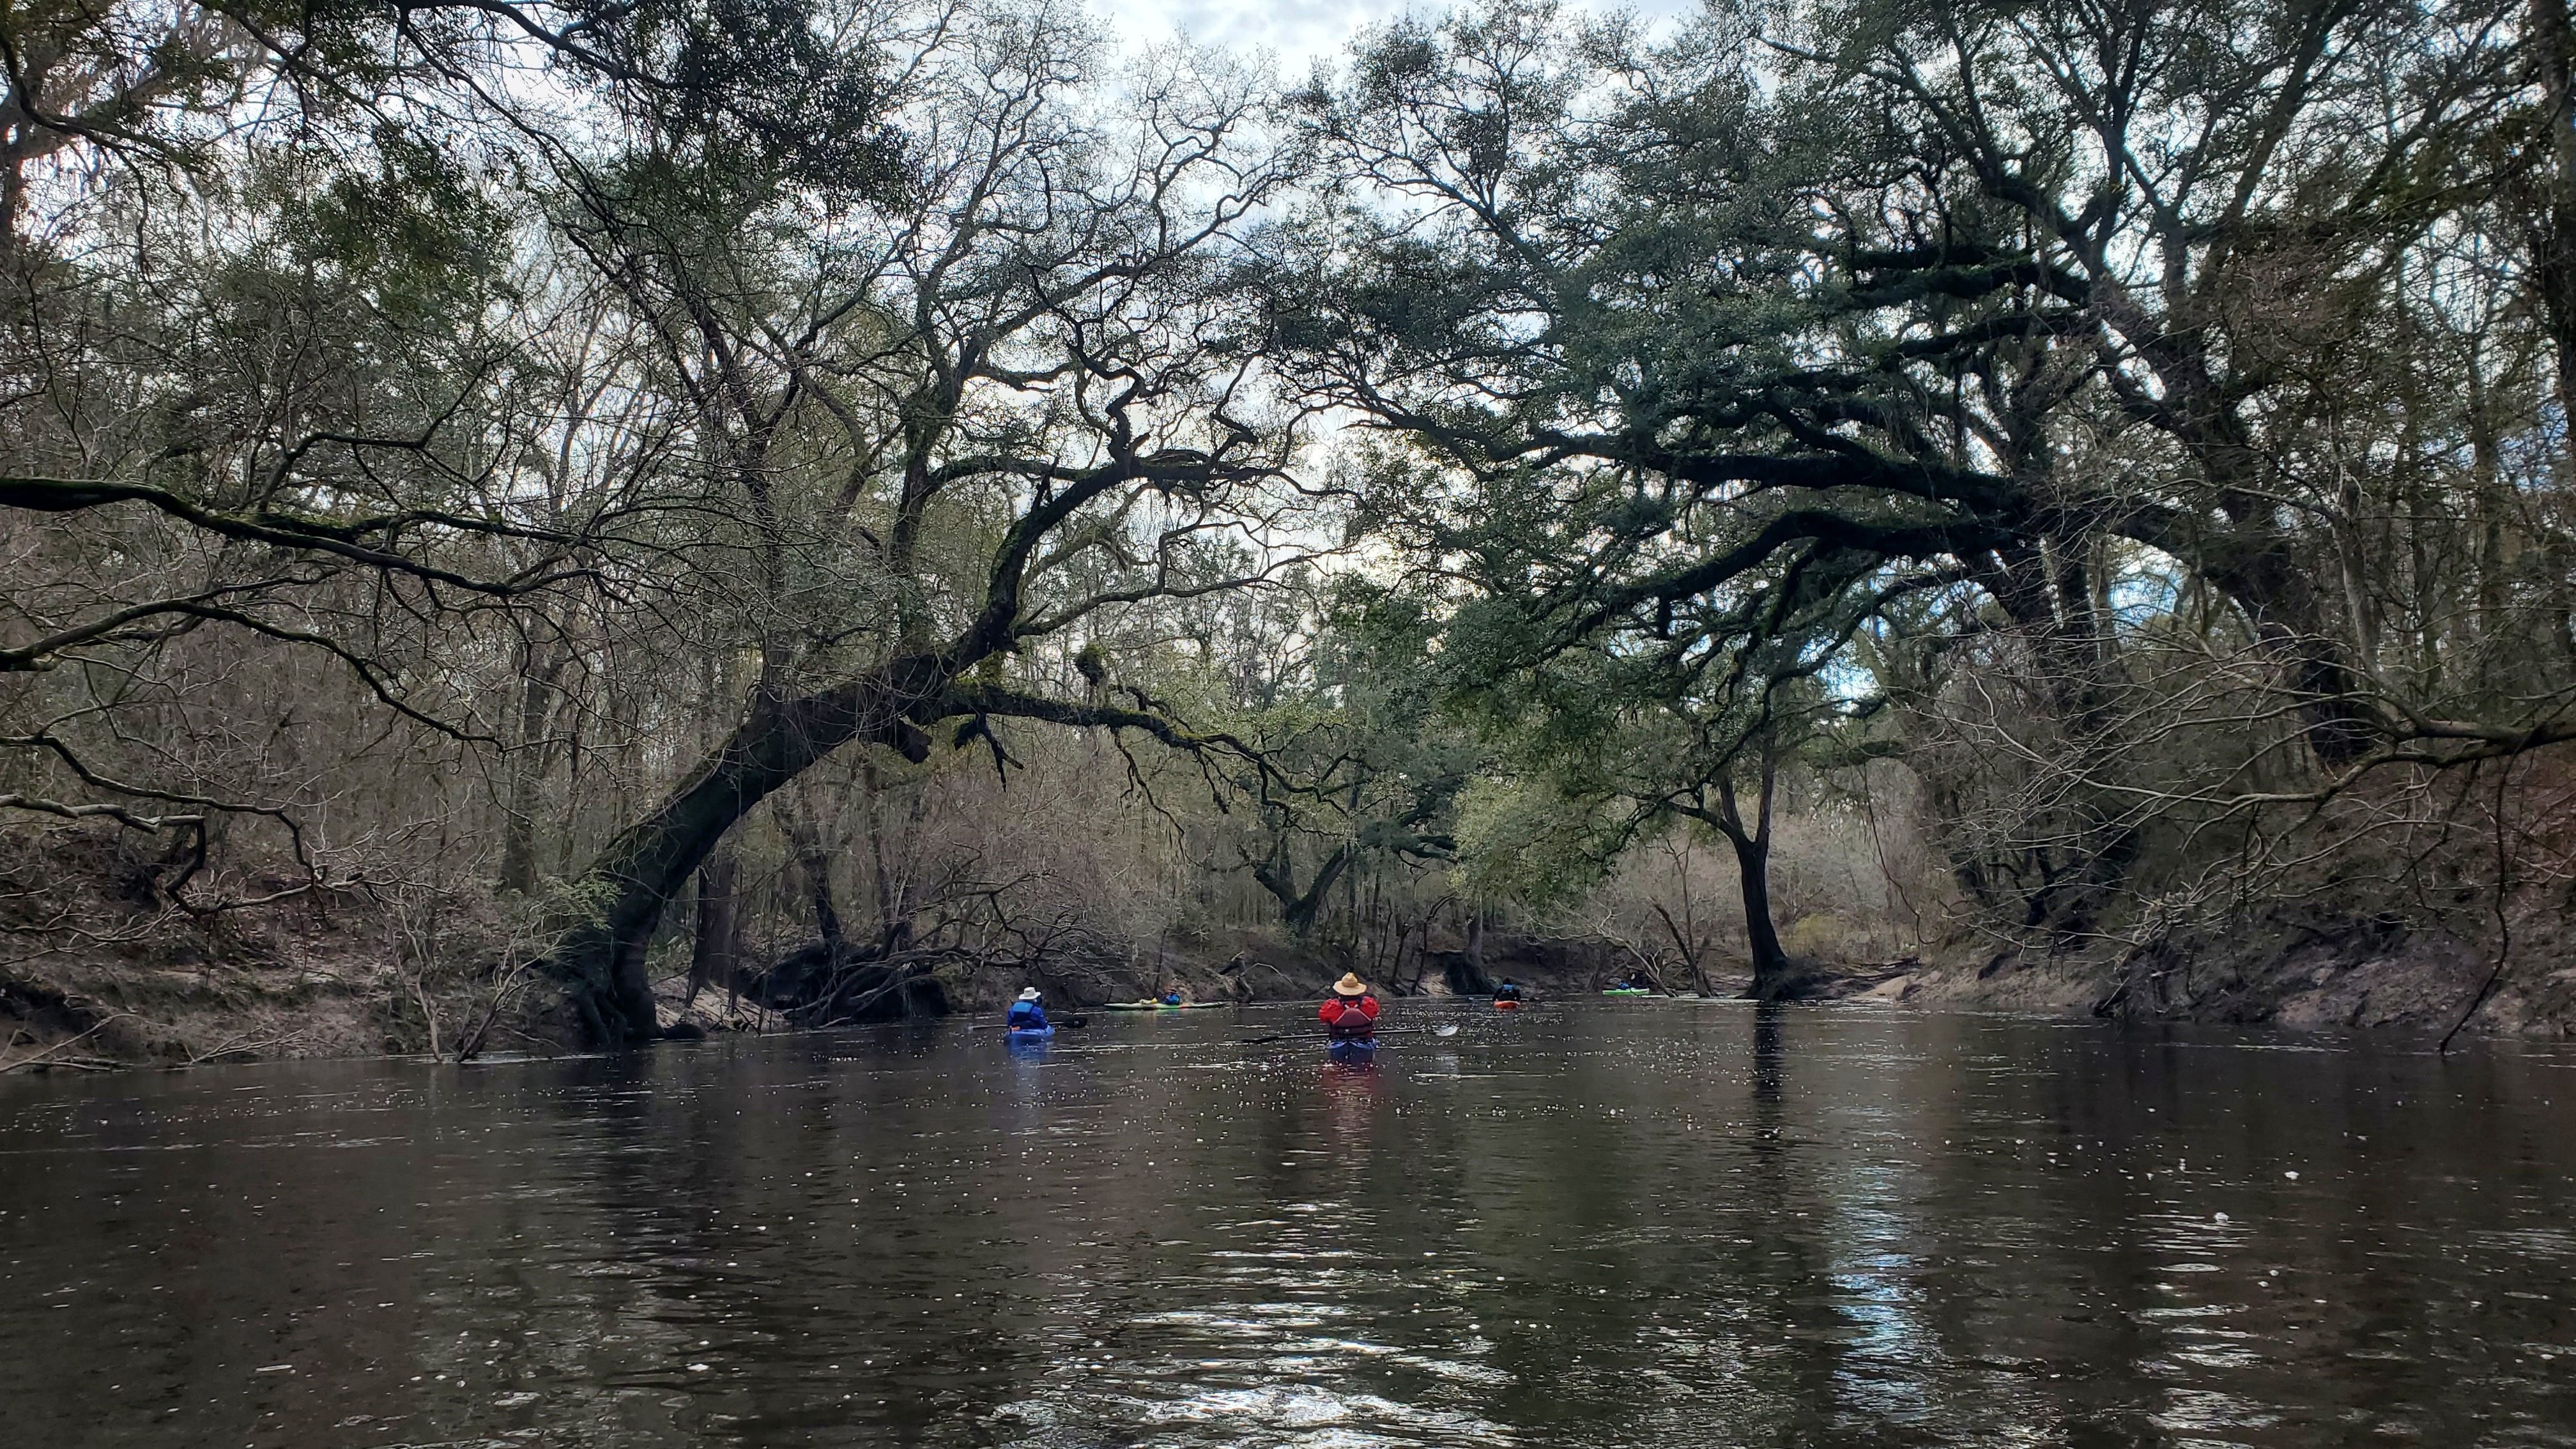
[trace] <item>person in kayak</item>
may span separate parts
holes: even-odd
[[[1161,999],[1162,1003],[1167,1006],[1179,1006],[1185,1004],[1185,998],[1181,988],[1176,984],[1166,986],[1166,990]]]
[[[1355,973],[1346,973],[1331,989],[1332,994],[1320,1006],[1318,1016],[1326,1027],[1330,1039],[1337,1042],[1373,1041],[1375,1024],[1381,1006]]]
[[[1495,988],[1492,994],[1495,1002],[1520,1002],[1523,998],[1522,989],[1512,980],[1507,978]]]
[[[1023,990],[1007,1012],[1005,1026],[1011,1030],[1042,1030],[1050,1026],[1041,1004],[1041,993],[1038,988],[1028,987]]]

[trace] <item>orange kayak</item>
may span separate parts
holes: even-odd
[[[1496,1010],[1511,1011],[1519,1009],[1521,1003],[1516,1000],[1496,1000],[1493,1004]]]

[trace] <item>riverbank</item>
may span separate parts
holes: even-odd
[[[264,1059],[447,1055],[477,1037],[488,1050],[563,1052],[579,1050],[578,1028],[527,963],[536,941],[507,901],[452,902],[433,914],[356,893],[309,892],[254,909],[196,916],[173,910],[142,889],[126,891],[112,848],[91,859],[52,858],[53,878],[77,883],[40,919],[27,896],[0,895],[0,923],[20,948],[0,961],[0,1071],[82,1071]],[[1472,951],[1462,942],[1407,952],[1400,962],[1350,962],[1341,953],[1268,932],[1244,932],[1049,952],[1032,966],[956,959],[917,970],[856,1020],[997,1012],[1026,985],[1038,985],[1057,1008],[1078,1010],[1180,990],[1194,1000],[1251,1004],[1317,1000],[1344,971],[1357,969],[1385,996],[1481,995],[1506,975],[1548,994],[1588,993],[1615,965],[1608,942],[1497,934]],[[752,990],[688,989],[685,956],[672,941],[656,954],[660,1024],[683,1035],[773,1031],[830,1023],[828,1014],[782,1011]]]
[[[157,886],[158,861],[131,855],[122,840],[66,830],[40,837],[0,832],[0,1072],[37,1066],[70,1070],[276,1058],[365,1056],[405,1049],[396,1002],[412,994],[396,964],[395,917],[383,905],[352,894],[307,891],[250,908],[194,915],[173,907]],[[289,881],[253,882],[253,889],[291,891]]]
[[[101,869],[75,912],[88,929],[37,938],[16,920],[18,939],[41,943],[0,962],[0,1070],[79,1071],[261,1059],[452,1053],[477,1034],[489,1050],[574,1051],[574,1028],[527,967],[503,910],[449,912],[428,937],[395,904],[314,892],[254,910],[193,917],[115,895],[113,872]],[[2177,932],[2143,950],[2058,954],[1960,947],[1878,966],[1816,967],[1802,998],[2150,1020],[2433,1035],[2449,1031],[2484,991],[2469,1033],[2547,1038],[2576,1037],[2576,938],[2555,918],[2518,921],[2503,974],[2487,991],[2496,960],[2455,933],[2398,919],[2280,909],[2226,932]],[[1315,1000],[1352,964],[1336,951],[1262,931],[1045,955],[1034,966],[945,964],[912,977],[892,1016],[993,1013],[1032,983],[1060,1010],[1084,1010],[1179,989],[1194,1000],[1251,1004]],[[1493,933],[1478,943],[1435,942],[1396,961],[1355,965],[1386,996],[1480,996],[1507,976],[1545,997],[1583,999],[1634,959],[1606,940]],[[677,955],[657,987],[663,1025],[684,1035],[777,1030],[818,1023],[714,986],[690,995]],[[1713,990],[1742,990],[1741,968],[1711,975]]]
[[[2309,908],[2267,910],[2230,929],[2180,931],[2139,948],[2039,956],[2016,949],[1958,950],[1892,977],[1865,994],[1872,999],[1924,1006],[1949,1005],[2121,1019],[2269,1026],[2304,1031],[2362,1030],[2401,1035],[2440,1035],[2463,1023],[2470,1034],[2550,1039],[2576,1038],[2576,933],[2563,918],[2537,915],[2517,921],[2504,958],[2441,927],[2420,925],[2391,914],[2366,917]]]

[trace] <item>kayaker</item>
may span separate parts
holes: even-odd
[[[1493,1000],[1497,1002],[1519,1002],[1523,999],[1522,990],[1513,980],[1507,978],[1493,990]]]
[[[1320,1006],[1318,1016],[1326,1027],[1331,1040],[1338,1042],[1373,1040],[1375,1023],[1381,1006],[1355,973],[1347,973],[1331,987],[1331,994]]]
[[[1185,1004],[1185,998],[1178,984],[1168,985],[1161,999],[1163,1004],[1167,1006],[1180,1006]]]
[[[1050,1025],[1041,1004],[1041,993],[1038,988],[1028,987],[1023,990],[1007,1012],[1005,1026],[1011,1030],[1043,1030]]]

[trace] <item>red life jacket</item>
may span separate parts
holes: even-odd
[[[1374,996],[1364,995],[1356,998],[1338,997],[1328,998],[1319,1009],[1318,1017],[1326,1026],[1331,1037],[1337,1040],[1351,1040],[1372,1036],[1380,1007]]]

